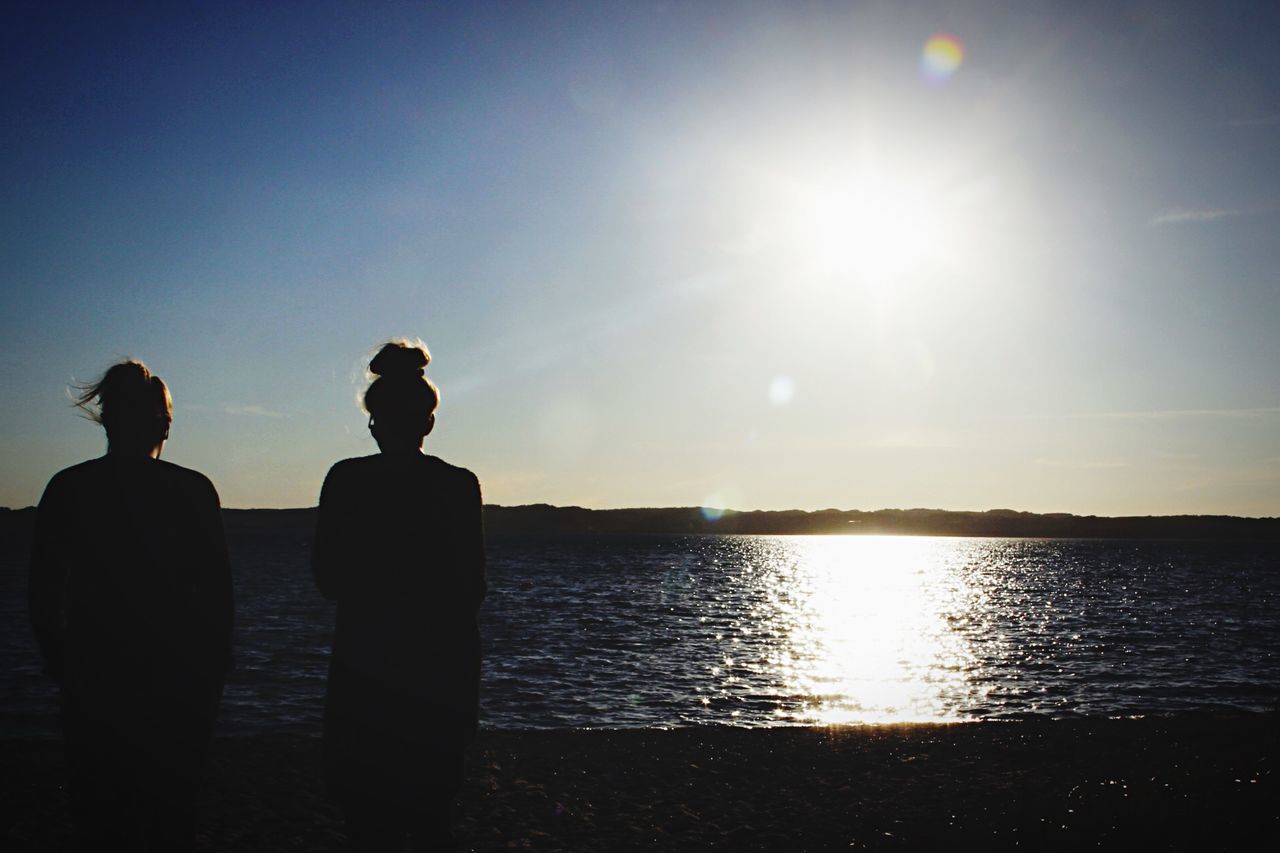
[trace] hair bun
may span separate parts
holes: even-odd
[[[384,345],[369,363],[369,372],[380,377],[424,377],[425,369],[431,358],[424,345],[393,341]]]

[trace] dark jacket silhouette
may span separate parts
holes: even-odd
[[[126,843],[156,849],[181,849],[191,843],[195,793],[202,775],[222,682],[231,660],[232,585],[216,490],[200,473],[141,454],[110,454],[58,472],[48,484],[37,510],[30,568],[29,607],[33,629],[49,673],[62,687],[63,719],[70,758],[72,807],[83,848]]]
[[[446,802],[453,794],[424,792],[424,788],[460,785],[461,753],[477,729],[480,652],[476,615],[486,590],[480,487],[472,472],[412,449],[341,461],[328,472],[321,494],[313,563],[317,586],[324,596],[337,602],[336,626],[325,711],[325,762],[328,787],[345,801],[374,797],[389,809],[412,811],[425,795]],[[437,773],[440,763],[457,767]]]

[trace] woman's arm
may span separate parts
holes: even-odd
[[[233,654],[234,593],[232,575],[222,516],[219,496],[211,482],[206,481],[207,489],[203,503],[201,523],[204,532],[206,555],[205,576],[200,579],[203,593],[202,602],[212,644],[213,665],[219,674],[232,670]]]
[[[34,635],[45,663],[44,672],[60,682],[64,672],[64,646],[66,591],[69,569],[64,553],[67,546],[66,533],[69,523],[70,504],[61,481],[56,476],[47,486],[36,511],[29,571],[28,608]]]
[[[469,611],[474,613],[480,606],[487,592],[486,558],[483,527],[483,505],[480,485],[473,473],[469,477],[466,510],[464,519],[461,558],[468,584],[466,591]]]
[[[313,576],[318,590],[325,599],[335,600],[339,597],[341,562],[339,552],[341,511],[339,507],[340,477],[336,464],[328,473],[323,484],[318,506],[316,534],[313,541],[312,560]]]

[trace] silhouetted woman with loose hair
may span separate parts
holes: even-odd
[[[79,850],[189,851],[194,843],[195,802],[206,764],[216,710],[231,655],[232,586],[217,493],[207,477],[159,459],[173,416],[168,388],[139,361],[125,361],[110,368],[99,382],[80,388],[76,404],[107,430],[107,455],[62,470],[49,481],[37,509],[30,568],[29,613],[48,673],[60,684],[64,733],[68,749],[70,802]]]
[[[357,850],[403,850],[407,836],[415,850],[453,850],[450,807],[461,786],[463,752],[477,728],[480,651],[476,615],[486,590],[480,487],[474,474],[422,452],[423,439],[433,430],[439,394],[424,372],[430,356],[420,343],[392,342],[382,347],[368,367],[375,380],[363,396],[370,429],[381,453],[337,462],[329,471],[321,492],[313,565],[319,591],[338,605],[325,711],[325,765],[328,788],[344,805],[349,834]]]

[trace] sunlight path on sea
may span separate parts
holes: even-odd
[[[966,634],[952,629],[954,622],[973,609],[979,593],[967,584],[954,541],[917,537],[845,537],[833,536],[761,541],[774,552],[758,562],[766,595],[754,615],[757,624],[775,626],[770,663],[790,694],[807,697],[803,718],[818,723],[918,721],[962,719],[959,709],[981,703],[980,687],[969,678],[976,661]]]

